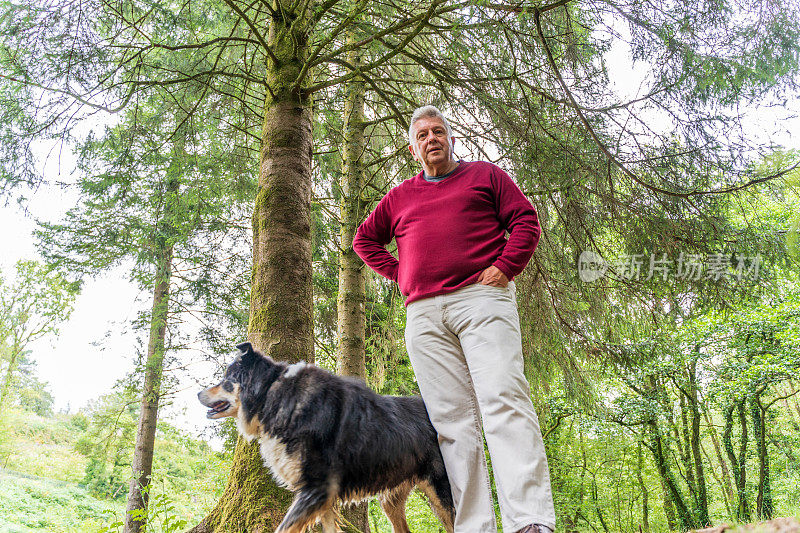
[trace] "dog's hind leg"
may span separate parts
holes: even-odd
[[[287,513],[283,520],[274,533],[303,533],[307,528],[315,523],[327,510],[331,509],[331,502],[326,490],[321,487],[302,489],[296,496]]]
[[[328,507],[328,509],[324,511],[321,517],[322,533],[340,533],[341,529],[338,528],[336,518],[336,512],[332,505]]]
[[[453,501],[449,483],[446,478],[443,480],[439,479],[435,479],[418,483],[417,487],[425,494],[431,508],[442,523],[447,533],[453,533],[455,513]]]
[[[406,502],[412,488],[411,483],[405,482],[388,491],[384,495],[380,497],[380,505],[392,525],[392,533],[411,533],[406,520]]]

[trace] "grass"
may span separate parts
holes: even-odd
[[[85,533],[99,530],[110,514],[116,514],[124,510],[124,503],[97,500],[84,489],[74,484],[26,477],[16,474],[0,471],[0,531],[11,533],[23,533],[45,531],[51,533]]]
[[[67,415],[57,415],[52,418],[44,418],[33,413],[14,409],[9,409],[2,414],[0,422],[0,467],[9,470],[43,476],[54,480],[77,483],[83,478],[87,459],[74,451],[73,446],[83,430],[73,423],[74,418]]]
[[[75,445],[87,426],[81,423],[81,415],[57,415],[49,419],[29,412],[10,408],[0,414],[0,532],[88,533],[102,531],[124,517],[125,499],[109,500],[97,498],[79,483],[84,479],[87,458],[75,450]],[[224,485],[230,465],[201,442],[169,431],[156,445],[157,451],[169,451],[162,466],[154,471],[155,481],[151,495],[152,523],[147,532],[172,531],[175,522],[196,523],[205,516],[215,503]]]
[[[416,490],[411,493],[408,499],[406,510],[406,515],[410,530],[416,532],[435,533],[444,532],[444,529],[428,505],[424,497]],[[383,512],[377,502],[374,500],[370,502],[369,514],[370,524],[372,533],[391,533],[392,529],[390,523]]]

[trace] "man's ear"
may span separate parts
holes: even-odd
[[[420,160],[418,158],[413,144],[409,144],[409,149],[411,153],[414,160],[416,161]]]

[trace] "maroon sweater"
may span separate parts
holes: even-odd
[[[541,231],[535,209],[507,173],[495,165],[487,162],[461,162],[452,175],[439,182],[427,182],[421,173],[392,189],[358,229],[352,246],[366,264],[383,276],[398,283],[401,291],[407,297],[406,305],[416,300],[447,293],[476,282],[481,272],[490,265],[496,266],[511,280],[522,271],[530,259],[538,242]],[[399,261],[386,250],[386,244],[396,238]]]

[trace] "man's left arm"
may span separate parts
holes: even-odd
[[[511,177],[499,167],[495,167],[492,178],[499,220],[509,233],[509,237],[501,255],[481,275],[478,282],[487,284],[504,286],[524,269],[532,256],[541,235],[541,230],[536,210]]]

